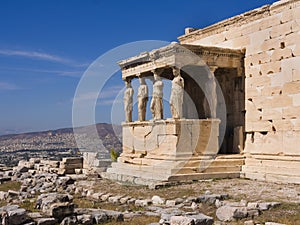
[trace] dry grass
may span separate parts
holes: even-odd
[[[19,191],[21,186],[21,183],[16,181],[9,181],[5,182],[1,184],[0,185],[0,191],[4,191],[7,192],[8,190]]]
[[[152,223],[156,223],[161,219],[157,217],[143,216],[138,216],[133,218],[128,221],[122,222],[117,222],[113,221],[105,223],[103,224],[110,225],[114,225],[118,224],[123,225],[129,225],[127,224],[134,225],[146,225]]]

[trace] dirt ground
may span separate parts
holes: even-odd
[[[109,193],[116,195],[127,195],[135,198],[150,199],[155,195],[157,195],[168,200],[179,198],[196,197],[203,194],[207,191],[209,191],[214,194],[229,194],[229,199],[227,200],[236,202],[241,200],[245,200],[249,202],[281,202],[281,205],[268,211],[264,211],[261,215],[253,219],[256,223],[273,222],[294,225],[300,225],[300,185],[292,184],[286,184],[270,183],[245,179],[219,179],[215,180],[199,181],[173,186],[165,187],[154,190],[149,189],[148,187],[132,186],[121,184],[106,180],[92,180],[86,188],[94,190],[94,192]],[[106,203],[97,203],[93,202],[93,207],[110,209],[122,211],[127,211],[142,210],[144,209],[130,209],[126,206],[117,206]],[[199,212],[203,213],[216,219],[215,212],[217,207],[209,205],[200,204],[199,208]],[[147,224],[146,221],[150,222],[146,219],[139,218],[138,222],[135,222],[136,218],[121,224]],[[86,206],[91,202],[81,199],[76,200],[79,205]],[[224,224],[244,224],[245,221],[250,220],[248,219],[226,223]],[[151,218],[151,222],[155,222],[156,218]],[[158,222],[160,218],[157,218],[156,222]],[[143,223],[139,222],[142,219]]]

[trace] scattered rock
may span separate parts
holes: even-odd
[[[37,218],[35,221],[37,225],[55,225],[57,224],[57,220],[53,218]]]
[[[166,202],[166,206],[169,207],[174,207],[176,205],[176,201],[174,200],[167,200]]]
[[[20,209],[18,205],[12,205],[8,206],[5,206],[0,208],[0,212],[2,216],[2,219],[4,216],[4,220],[10,225],[16,225],[23,224],[28,218],[25,209],[21,208]]]
[[[171,217],[170,224],[173,225],[212,225],[214,221],[213,218],[207,216],[203,214],[197,214],[195,215],[179,216],[175,216]]]
[[[93,223],[93,219],[92,215],[86,214],[82,215],[78,215],[77,218],[78,223],[84,225],[92,225]]]
[[[283,224],[271,222],[266,222],[265,225],[285,225],[287,224]]]
[[[162,198],[158,196],[153,196],[152,199],[151,198],[153,204],[156,205],[161,205],[165,203],[165,199]]]
[[[239,219],[246,218],[248,215],[247,208],[243,207],[235,207],[224,205],[226,206],[222,206],[217,209],[216,214],[217,218],[222,221],[231,221],[234,219]]]
[[[60,224],[61,225],[76,225],[78,224],[77,217],[75,216],[72,216],[64,218]]]

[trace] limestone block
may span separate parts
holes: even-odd
[[[123,126],[122,131],[122,141],[123,149],[129,149],[127,150],[133,149],[134,141],[133,127],[127,126]]]
[[[273,121],[273,125],[277,132],[278,131],[289,131],[293,129],[293,123],[289,120],[277,119],[279,120],[275,119]]]
[[[253,87],[255,88],[251,87],[248,87],[245,94],[246,99],[260,96],[262,95],[262,90],[261,88]]]
[[[261,90],[261,95],[264,96],[271,96],[278,95],[282,94],[282,86],[273,86],[271,85],[270,87],[266,86],[268,87],[263,87]],[[272,83],[272,78],[277,75],[273,75],[269,77],[271,77],[271,81]],[[273,81],[274,83],[274,80]]]
[[[248,23],[244,25],[243,24],[240,28],[242,37],[243,36],[248,36],[250,34],[256,33],[260,31],[260,22],[262,21],[256,21],[254,22]]]
[[[293,125],[293,130],[296,131],[300,131],[300,119],[290,119],[290,120]]]
[[[83,165],[82,163],[72,164],[66,164],[62,163],[61,165],[60,163],[60,168],[63,169],[68,169],[66,170],[71,169],[82,169]]]
[[[271,60],[271,56],[273,52],[274,51],[265,51],[258,54],[254,55],[252,55],[253,60],[255,64],[260,64],[269,63]]]
[[[272,103],[271,101],[271,106],[274,108],[284,107],[288,107],[292,105],[293,103],[293,101],[292,97],[285,95],[280,95],[278,96],[273,96]]]
[[[300,184],[300,180],[299,176],[282,175],[274,174],[266,174],[266,176],[265,180],[269,182],[274,182],[287,183]]]
[[[286,22],[288,23],[281,24],[277,26],[272,27],[270,32],[270,36],[271,38],[275,38],[277,37],[286,35],[291,33],[292,31],[292,22]]]
[[[282,42],[283,38],[284,37],[278,37],[276,38],[268,39],[263,42],[261,46],[262,50],[263,51],[267,51],[276,49],[280,48],[280,43]]]
[[[300,44],[300,39],[299,41],[300,36],[299,32],[295,32],[293,33],[292,33],[286,36],[282,39],[282,41],[286,47],[290,47],[293,50],[296,48],[294,47]]]
[[[282,87],[285,83],[293,81],[292,80],[292,74],[285,75],[287,74],[283,72],[278,72],[280,73],[274,73],[269,75],[269,76],[271,79],[271,85],[269,85],[273,88],[274,87],[281,87],[281,91],[282,91]]]
[[[260,30],[264,30],[268,28],[280,25],[281,21],[281,19],[282,15],[280,14],[274,14],[276,15],[269,16],[265,18],[261,19],[257,22],[259,22],[259,28]]]
[[[281,18],[282,23],[287,22],[290,20],[299,19],[300,17],[300,13],[299,2],[297,1],[293,1],[293,2],[290,6],[289,4],[285,6],[284,10],[280,8],[277,10],[281,10],[282,14],[282,20]]]
[[[268,76],[260,76],[256,77],[250,77],[246,79],[247,82],[246,87],[252,87],[267,86],[271,85],[271,78]]]
[[[288,107],[283,109],[283,118],[287,119],[294,118],[299,118],[300,112],[300,107],[298,106],[296,107],[290,106]]]
[[[269,121],[262,120],[260,121],[256,121],[250,122],[246,121],[246,125],[245,126],[246,132],[267,132],[272,131],[272,123]]]
[[[250,37],[248,36],[242,36],[232,39],[232,46],[234,48],[238,48],[240,49],[245,48],[250,45]],[[231,40],[231,39],[228,38],[228,40]],[[232,33],[234,32],[230,32],[228,33]],[[239,32],[235,33],[238,34],[238,33]]]
[[[175,154],[178,141],[178,140],[177,136],[173,135],[161,135],[159,136],[158,137],[158,147],[160,150],[159,149],[159,154]],[[152,153],[154,152],[153,150]]]
[[[282,112],[282,108],[275,108],[271,109],[265,108],[263,109],[262,110],[262,119],[265,120],[281,120],[282,118],[283,113]]]
[[[298,32],[300,29],[300,24],[299,26],[300,19],[296,19],[292,21],[292,25],[291,26],[292,32]]]
[[[281,62],[277,61],[276,62],[272,62],[264,64],[261,65],[261,71],[263,75],[265,75],[275,73],[279,73],[281,70]]]
[[[263,52],[262,47],[262,45],[264,41],[269,39],[270,37],[269,33],[271,28],[268,28],[268,29],[261,31],[256,32],[249,35],[250,37],[250,45],[247,50],[246,52],[246,56],[261,53],[259,52]]]
[[[298,56],[299,57],[295,57],[287,59],[282,60],[281,63],[282,72],[284,73],[284,77],[288,77],[285,80],[289,82],[293,81],[295,77],[296,80],[298,76],[299,78],[300,64],[300,57]]]
[[[296,69],[292,69],[292,80],[295,81],[299,81],[300,79],[300,68]]]
[[[282,151],[283,139],[283,131],[277,131],[276,133],[272,132],[263,133],[259,132],[255,132],[253,137],[252,135],[251,139],[251,141],[246,142],[246,148],[247,152],[249,152],[253,154],[281,154],[283,150]]]
[[[143,141],[146,135],[150,135],[148,134],[151,133],[153,129],[153,127],[148,125],[149,126],[145,125],[147,126],[135,126],[133,127],[134,141],[135,142],[139,140]]]
[[[249,66],[246,66],[245,71],[245,73],[247,77],[260,76],[260,65],[258,65],[250,66],[251,61],[252,60],[251,57],[250,58],[249,56],[245,58],[245,63],[247,63],[246,65],[250,64],[249,65]],[[249,57],[249,61],[248,59]]]
[[[227,33],[222,32],[224,33],[219,33],[212,36],[208,37],[208,41],[210,39],[211,44],[217,44],[223,42],[227,39],[227,40],[232,39],[235,37],[241,36],[241,33],[237,32],[225,32]]]
[[[287,131],[289,132],[284,132],[283,137],[283,152],[288,155],[300,155],[300,148],[299,150],[300,142],[300,132],[298,131]]]
[[[272,107],[272,104],[274,100],[272,99],[276,96],[272,97],[274,96],[260,96],[256,97],[251,98],[253,99],[249,99],[247,100],[250,101],[252,100],[253,104],[255,105],[256,109],[268,108]]]
[[[246,104],[246,121],[249,122],[254,122],[259,121],[262,117],[262,112],[259,110],[257,108],[253,102],[249,101],[247,101]]]
[[[294,10],[286,10],[282,12],[281,21],[283,23],[285,23],[293,20],[293,16],[294,16],[293,14]]]
[[[83,162],[83,158],[81,157],[67,157],[69,158],[64,158],[62,159],[62,163],[67,165],[68,164],[82,164]]]
[[[292,57],[292,50],[288,48],[283,48],[285,49],[277,49],[273,51],[271,57],[271,61],[275,62],[276,61],[280,61],[280,60]]]
[[[300,45],[296,45],[295,49],[292,50],[294,56],[295,56],[299,57],[300,55]]]
[[[285,83],[283,86],[283,94],[298,94],[300,91],[300,81],[295,81],[293,82]]]

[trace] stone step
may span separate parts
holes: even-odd
[[[300,184],[300,180],[299,176],[291,176],[285,175],[271,174],[259,172],[253,172],[245,171],[245,178],[256,180],[274,182],[285,183]]]
[[[163,170],[155,168],[140,167],[136,167],[136,168],[124,166],[123,168],[119,167],[120,168],[109,168],[107,169],[107,173],[114,173],[120,175],[127,175],[135,177],[140,177],[145,179],[158,180],[167,180],[170,175],[171,177],[171,172],[169,171],[165,172],[162,172]]]
[[[293,176],[299,176],[300,178],[300,167],[289,167],[289,165],[279,165],[277,164],[276,166],[272,166],[256,165],[258,166],[251,165],[247,165],[243,166],[243,171],[248,172],[258,172],[271,174],[275,174]]]
[[[203,173],[185,174],[179,174],[173,175],[170,177],[169,177],[168,181],[185,181],[196,180],[215,179],[234,178],[239,178],[240,176],[240,172],[223,172],[221,173]]]
[[[211,166],[207,168],[203,170],[204,169],[193,167],[185,167],[179,170],[177,169],[171,171],[175,173],[177,172],[181,174],[192,173],[203,173],[220,172],[218,173],[225,172],[240,172],[242,167],[243,166],[229,166],[225,167],[221,166]]]
[[[244,165],[244,159],[218,159],[204,160],[200,161],[198,160],[194,160],[190,159],[186,164],[185,167],[198,167],[196,168],[203,167],[227,167],[236,166],[240,166]]]

